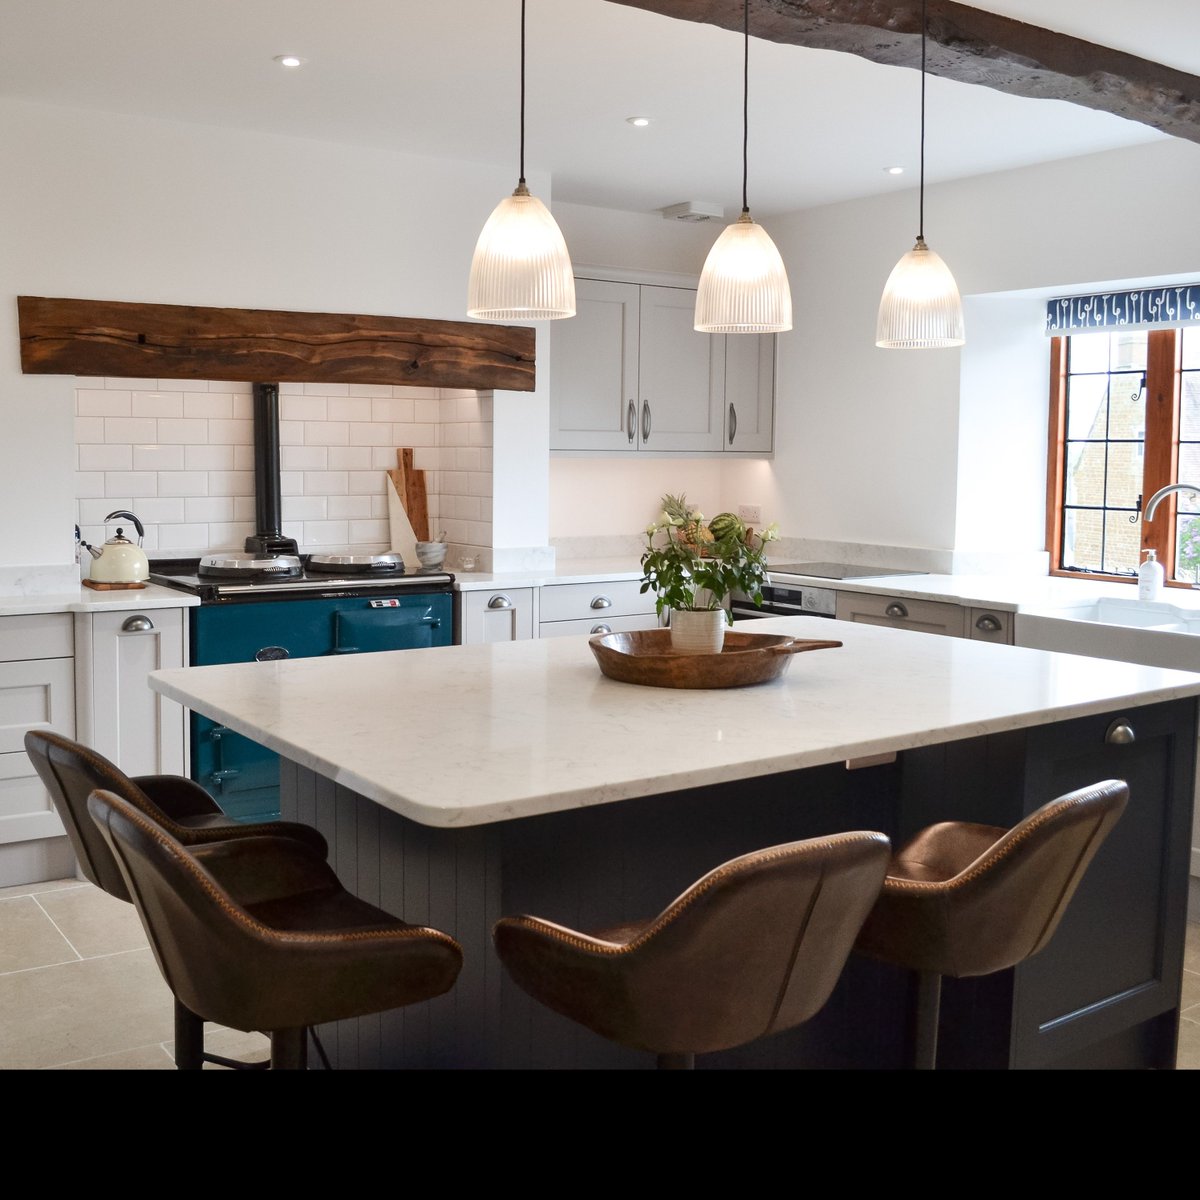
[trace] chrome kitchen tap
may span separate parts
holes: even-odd
[[[1189,492],[1200,494],[1200,486],[1181,483],[1176,483],[1165,486],[1154,493],[1146,505],[1143,515],[1143,520],[1147,523],[1152,522],[1154,514],[1159,504],[1167,495],[1177,492]]]

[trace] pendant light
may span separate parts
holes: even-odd
[[[926,0],[922,0],[920,181],[919,190],[919,230],[914,248],[900,259],[887,280],[878,312],[876,344],[880,348],[919,349],[942,348],[964,345],[965,339],[961,299],[954,278],[941,257],[927,246],[924,239],[924,214],[926,51],[927,25]]]
[[[699,283],[695,311],[694,329],[699,332],[752,334],[782,332],[792,329],[792,304],[785,266],[775,244],[763,228],[751,219],[747,200],[749,44],[749,0],[744,0],[743,210],[737,221],[722,232],[708,254]]]
[[[575,294],[572,266],[563,235],[548,208],[528,191],[525,178],[525,86],[526,0],[521,0],[520,142],[520,173],[516,190],[496,206],[479,236],[471,265],[468,290],[468,316],[493,320],[532,320],[567,318],[576,315]]]

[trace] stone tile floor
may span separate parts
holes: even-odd
[[[173,1069],[172,999],[155,962],[135,910],[86,882],[68,879],[0,890],[0,1069]],[[1182,1014],[1177,1067],[1200,1070],[1200,923],[1188,924]],[[232,1059],[253,1060],[265,1058],[269,1047],[265,1036],[207,1025],[205,1048]]]

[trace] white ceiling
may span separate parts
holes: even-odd
[[[390,148],[423,155],[510,164],[516,178],[519,0],[0,0],[0,96]],[[740,203],[741,37],[736,33],[653,15],[602,0],[529,0],[527,158],[529,168],[551,171],[555,199],[646,212],[686,199],[714,199],[732,216]],[[919,76],[912,70],[877,66],[853,56],[754,41],[751,46],[750,204],[759,216],[915,185]],[[931,77],[928,100],[927,178],[950,179],[1161,138],[1147,127],[1063,103],[1020,99]],[[1200,74],[1200,2],[1186,0],[988,0],[975,6],[1052,27]],[[298,71],[284,71],[271,60],[286,51],[310,60]],[[625,123],[630,115],[647,115],[654,123],[641,131]],[[893,163],[909,169],[898,179],[883,173]]]

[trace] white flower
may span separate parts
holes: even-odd
[[[660,527],[659,523],[652,523],[647,526],[645,531],[648,537],[652,537],[659,531]]]
[[[665,509],[659,515],[658,523],[659,527],[666,527],[676,525],[682,523],[672,519]]]
[[[771,542],[780,538],[778,522],[772,522],[760,533],[760,537],[763,542]]]
[[[699,523],[704,521],[704,515],[698,510],[693,510],[688,514],[691,520]]]

